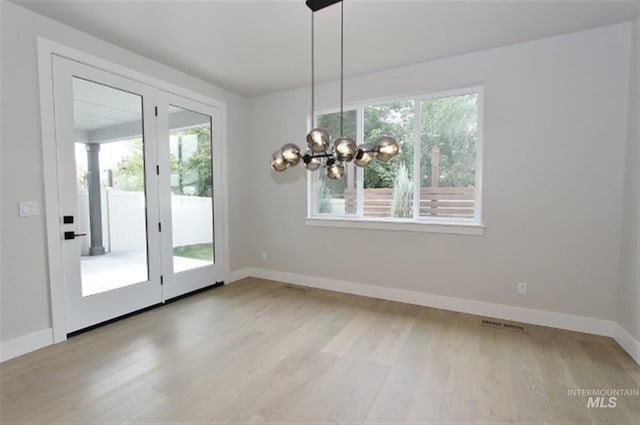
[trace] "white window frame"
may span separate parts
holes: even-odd
[[[364,172],[362,168],[356,167],[356,189],[358,202],[356,215],[334,215],[327,213],[317,213],[317,184],[319,171],[307,172],[308,187],[306,224],[312,226],[409,231],[474,235],[483,235],[485,227],[482,220],[482,210],[484,118],[484,87],[476,85],[462,88],[424,94],[369,100],[345,105],[344,111],[356,110],[357,119],[357,144],[363,143],[364,131],[364,107],[394,102],[414,101],[415,113],[414,158],[413,176],[414,186],[413,218],[364,217],[362,204]],[[422,102],[428,100],[476,93],[478,97],[478,127],[477,131],[474,218],[439,217],[420,217],[419,212],[421,141],[421,114]],[[316,111],[313,121],[315,126],[319,116],[339,112],[339,108],[330,108]]]

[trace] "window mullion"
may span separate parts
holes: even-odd
[[[307,188],[309,196],[308,197],[307,207],[308,211],[308,216],[314,216],[318,214],[318,199],[319,195],[318,190],[318,174],[320,173],[312,172],[307,170],[306,174],[307,176]],[[307,121],[307,135],[316,125],[317,119],[317,115],[312,115]]]
[[[476,109],[477,111],[477,128],[476,151],[476,172],[474,184],[475,191],[474,214],[474,218],[477,223],[482,223],[482,194],[483,162],[484,124],[484,88],[480,88],[476,89],[477,99]]]
[[[357,217],[362,217],[364,210],[364,190],[363,186],[364,174],[364,169],[360,167],[356,167],[356,180],[357,212]],[[363,144],[364,142],[364,107],[360,106],[357,109],[357,116],[356,120],[357,124],[356,135],[356,141],[358,145]]]
[[[420,203],[421,181],[420,177],[421,173],[420,167],[421,161],[421,141],[422,102],[418,100],[415,100],[414,105],[414,118],[415,124],[414,145],[413,180],[414,182],[413,187],[414,191],[413,196],[413,219],[418,219],[420,214]]]

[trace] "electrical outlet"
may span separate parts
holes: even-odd
[[[264,251],[262,251],[261,256],[262,261],[266,261],[267,259],[267,253]]]
[[[517,285],[517,293],[520,295],[525,295],[527,292],[527,283],[525,282],[519,282]]]

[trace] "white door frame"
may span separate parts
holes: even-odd
[[[59,205],[57,160],[57,143],[55,135],[52,60],[54,55],[59,56],[149,85],[168,92],[217,108],[220,112],[220,119],[221,177],[222,192],[219,200],[222,204],[222,215],[223,249],[225,254],[223,258],[223,276],[226,281],[229,275],[229,255],[227,159],[227,120],[226,103],[188,90],[144,74],[41,37],[37,37],[42,142],[43,154],[44,204],[48,259],[48,273],[50,290],[52,326],[54,343],[65,341],[67,334],[65,288],[62,261],[62,225],[59,215]]]

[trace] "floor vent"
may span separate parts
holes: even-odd
[[[488,319],[482,319],[480,323],[484,326],[501,329],[506,329],[521,332],[525,332],[524,326],[518,324],[502,322],[494,320]]]

